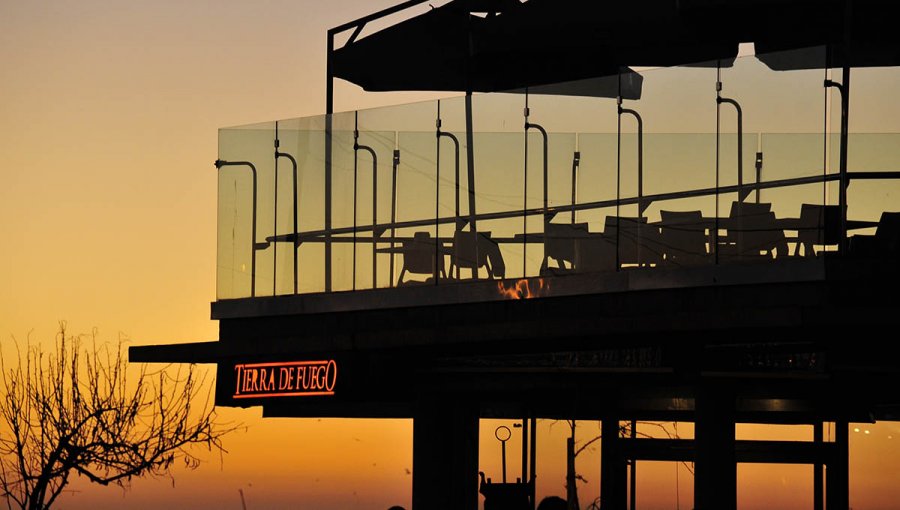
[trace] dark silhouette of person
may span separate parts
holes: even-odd
[[[405,510],[402,506],[396,505],[391,507],[387,510]]]
[[[549,496],[542,499],[537,507],[537,510],[568,510],[568,505],[565,499],[557,496]]]

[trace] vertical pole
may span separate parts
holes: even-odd
[[[835,430],[834,455],[827,467],[826,473],[827,479],[826,488],[827,492],[826,499],[827,510],[849,510],[849,423],[843,420],[835,422]]]
[[[850,68],[848,63],[845,59],[842,75],[841,108],[840,160],[839,164],[840,178],[839,199],[841,219],[840,220],[840,238],[841,242],[839,248],[843,254],[846,254],[848,245],[847,234],[847,190],[849,185],[848,174],[849,99],[850,89]]]
[[[616,178],[616,239],[615,248],[616,252],[615,261],[615,270],[619,272],[620,266],[620,199],[621,181],[620,177],[621,173],[621,139],[622,133],[621,131],[622,123],[621,119],[622,115],[621,108],[622,101],[621,94],[621,74],[619,74],[618,79],[619,94],[617,98],[617,145]]]
[[[722,87],[721,76],[721,65],[718,61],[717,66],[716,97],[716,137],[715,160],[715,212],[714,229],[712,237],[712,244],[711,248],[714,252],[714,262],[717,266],[719,262],[718,244],[719,236],[719,188],[720,184],[719,179],[720,149],[719,145],[720,129],[720,99]]]
[[[278,123],[276,120],[275,124],[274,153],[274,174],[273,203],[274,207],[273,216],[273,236],[278,236],[278,231],[277,227],[278,219],[278,155],[279,150]],[[273,285],[273,296],[277,295],[277,242],[272,242],[273,260],[273,267],[272,271]]]
[[[522,475],[521,480],[523,484],[528,484],[528,435],[529,431],[528,426],[528,420],[524,417],[522,420],[522,433],[521,464]]]
[[[332,146],[333,124],[333,67],[334,33],[330,30],[327,35],[326,82],[325,155],[324,190],[324,228],[326,232],[325,238],[324,255],[324,288],[325,292],[332,292],[332,244],[331,240],[332,218]]]
[[[356,290],[356,275],[357,235],[357,195],[358,163],[358,111],[354,113],[354,131],[353,135],[354,139],[353,150],[353,180],[352,235],[352,282],[351,289]]]
[[[629,488],[630,492],[629,499],[629,506],[630,510],[636,510],[636,459],[633,457],[630,461],[630,484]],[[630,437],[632,440],[636,439],[636,420],[631,420],[631,432]]]
[[[850,99],[850,82],[851,74],[850,69],[852,52],[851,51],[852,0],[845,0],[844,25],[842,84],[841,90],[842,96],[840,151],[840,187],[839,192],[840,216],[840,240],[839,249],[842,254],[846,254],[848,246],[847,231],[847,189],[849,185],[848,172],[849,103]]]
[[[506,450],[506,441],[501,441],[501,445],[502,467],[502,481],[504,484],[507,483],[507,473]]]
[[[473,233],[477,231],[476,220],[476,196],[475,175],[474,152],[473,119],[472,92],[467,91],[465,98],[466,122],[467,163],[467,177],[469,188],[468,200],[470,229]]]
[[[625,510],[627,494],[627,473],[620,448],[618,419],[606,415],[601,422],[601,480],[600,484],[601,510]]]
[[[530,485],[532,508],[536,506],[536,443],[537,432],[536,421],[536,417],[531,417],[530,435]]]
[[[373,193],[372,216],[372,288],[377,289],[377,239],[380,235],[377,226],[377,183],[378,179],[377,162],[377,156],[373,149],[369,148],[373,161],[373,166],[372,170],[373,184],[372,189]]]
[[[817,451],[817,458],[814,464],[814,510],[824,510],[824,490],[823,467],[821,456],[823,449],[823,427],[821,421],[817,421],[814,425],[814,441]]]
[[[529,117],[530,113],[529,106],[529,98],[528,89],[526,86],[525,95],[525,106],[523,111],[525,120],[524,125],[524,147],[523,170],[523,216],[522,220],[523,252],[522,258],[523,262],[523,269],[522,278],[527,277],[527,219],[528,199],[527,195],[528,187],[528,139]]]
[[[392,169],[391,218],[391,244],[389,278],[389,285],[394,286],[395,254],[393,250],[395,246],[396,230],[395,226],[396,222],[397,190],[397,175],[400,162],[400,152],[398,144],[398,136],[395,131],[395,149],[393,152]]]
[[[439,227],[439,201],[440,179],[440,167],[441,123],[440,100],[437,100],[437,107],[436,130],[436,158],[435,165],[436,169],[435,190],[435,214],[434,218],[435,224],[435,244],[433,270],[433,275],[434,285],[438,284],[439,271],[438,266],[441,245]],[[457,265],[457,273],[460,271]]]

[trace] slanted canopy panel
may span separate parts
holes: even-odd
[[[588,0],[529,0],[525,2],[456,0],[339,48],[333,54],[334,75],[357,84],[370,91],[413,90],[493,92],[614,75],[627,66],[668,66],[707,62],[731,63],[741,42],[754,42],[758,54],[826,45],[832,48],[827,65],[841,67],[845,58],[844,42],[850,40],[850,66],[900,65],[900,46],[888,0],[638,0],[623,2]],[[770,62],[774,69],[794,69],[823,66],[822,60],[816,59]]]
[[[470,0],[456,0],[348,44],[334,51],[332,62],[335,76],[357,84],[369,91],[405,90],[495,92],[616,75],[628,65],[663,66],[720,60],[729,61],[737,54],[737,41],[709,37],[693,18],[683,15],[675,0],[649,0],[617,3],[580,0],[530,0],[524,3],[504,3],[495,12],[480,14],[485,5],[470,5]],[[608,92],[593,92],[583,87],[576,94],[611,97]]]

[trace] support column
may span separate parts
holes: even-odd
[[[713,389],[701,389],[696,398],[695,446],[696,450],[695,471],[695,510],[736,510],[737,472],[735,450],[735,398],[727,390]]]
[[[600,494],[601,500],[601,510],[626,510],[628,489],[627,478],[627,467],[621,452],[619,436],[619,424],[617,418],[609,417],[604,417],[601,424],[601,490]]]
[[[414,415],[413,446],[413,510],[476,510],[478,506],[478,409],[476,405],[447,401],[437,395],[418,404]]]
[[[826,506],[827,510],[849,510],[849,425],[847,421],[836,421],[835,426],[834,456],[826,468]]]
[[[817,421],[814,425],[814,440],[819,456],[817,460],[814,464],[814,501],[813,506],[814,510],[824,510],[824,488],[823,465],[821,458],[821,453],[823,450],[823,425],[821,421]]]

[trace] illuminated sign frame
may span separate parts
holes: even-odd
[[[231,398],[237,399],[256,398],[325,396],[335,396],[334,388],[337,382],[337,364],[334,359],[326,360],[284,362],[246,363],[234,365],[235,379],[235,391]]]

